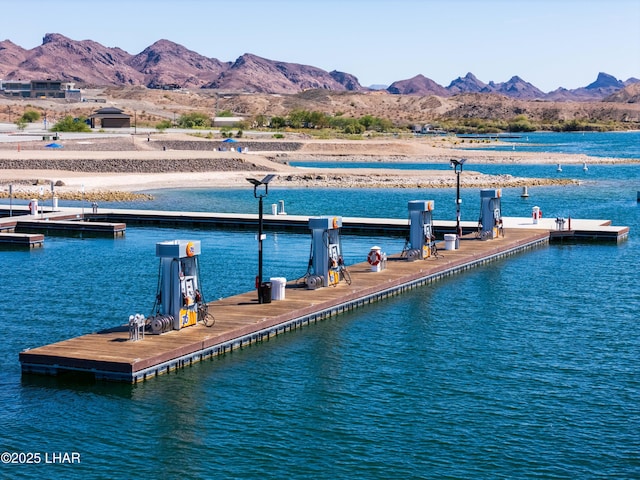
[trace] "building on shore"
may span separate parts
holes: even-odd
[[[74,83],[57,80],[46,79],[46,80],[17,81],[9,80],[0,80],[0,91],[3,95],[11,97],[51,99],[51,98],[60,99],[65,99],[75,101],[80,101],[81,97],[80,90],[75,88]]]
[[[97,122],[98,120],[101,128],[127,128],[131,127],[131,115],[125,114],[121,109],[114,107],[106,107],[98,110],[88,117],[91,128],[96,128]]]

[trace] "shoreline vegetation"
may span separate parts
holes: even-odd
[[[467,158],[468,163],[460,178],[462,188],[499,188],[550,185],[577,185],[580,181],[572,179],[514,177],[510,175],[488,175],[473,171],[473,164],[527,164],[632,163],[629,159],[597,158],[580,155],[520,152],[516,151],[501,152],[476,149],[477,145],[461,145],[457,142],[420,138],[378,139],[357,141],[339,140],[312,140],[303,136],[286,140],[242,138],[237,145],[250,146],[241,152],[231,149],[220,151],[221,140],[200,139],[185,133],[146,133],[105,138],[62,138],[58,141],[64,148],[45,149],[40,141],[0,143],[0,198],[8,198],[11,183],[15,199],[52,198],[52,184],[57,198],[65,200],[115,201],[150,200],[154,197],[144,191],[174,188],[241,188],[247,186],[246,178],[270,173],[275,174],[278,187],[307,188],[451,188],[456,186],[456,177],[448,170],[424,170],[369,168],[311,168],[290,166],[293,161],[332,162],[364,162],[449,163],[451,159]]]

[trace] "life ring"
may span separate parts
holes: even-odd
[[[379,264],[381,260],[381,255],[379,251],[377,250],[371,250],[368,255],[367,260],[370,265],[375,266]]]

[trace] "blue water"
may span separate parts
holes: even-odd
[[[521,200],[518,189],[504,189],[503,214],[528,216],[534,203],[549,216],[600,218],[631,227],[629,240],[620,244],[555,245],[535,249],[204,363],[134,386],[21,375],[18,354],[22,349],[58,341],[125,322],[131,312],[151,313],[157,278],[156,242],[180,238],[202,240],[201,271],[207,300],[251,290],[257,266],[255,233],[211,230],[129,227],[124,240],[47,238],[44,249],[29,251],[0,251],[3,335],[0,377],[0,451],[42,453],[79,452],[81,464],[0,465],[0,478],[260,478],[382,478],[640,478],[640,328],[640,278],[638,274],[640,209],[635,196],[640,187],[640,165],[589,168],[589,180],[578,186],[529,188],[530,198]],[[364,190],[282,189],[272,186],[268,200],[283,199],[290,214],[405,217],[408,199],[435,199],[435,219],[455,218],[455,192],[451,189],[419,190]],[[135,206],[192,210],[256,212],[256,201],[249,190],[156,191],[156,200]],[[310,236],[269,232],[265,245],[265,276],[297,277],[305,274]],[[377,243],[389,252],[401,250],[402,238],[343,236],[347,264],[363,261],[370,246]],[[478,189],[463,189],[462,218],[476,220],[480,203]]]
[[[506,145],[495,145],[480,148],[498,151],[517,151],[583,154],[595,157],[606,157],[636,159],[640,159],[640,131],[633,131],[629,132],[580,132],[562,133],[538,132],[522,134],[521,138],[508,139],[510,138],[501,139]]]

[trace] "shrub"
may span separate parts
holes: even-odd
[[[40,113],[34,110],[29,110],[25,111],[21,118],[24,122],[28,123],[32,123],[38,121],[41,117]]]
[[[57,132],[90,132],[91,130],[89,126],[86,122],[86,117],[73,117],[68,115],[56,123],[51,129],[52,131]]]
[[[206,128],[211,127],[211,120],[207,114],[196,112],[192,112],[194,113],[184,114],[179,117],[177,121],[178,126],[185,128]]]
[[[160,131],[170,128],[171,128],[172,124],[173,123],[169,120],[164,120],[156,124],[155,128]]]

